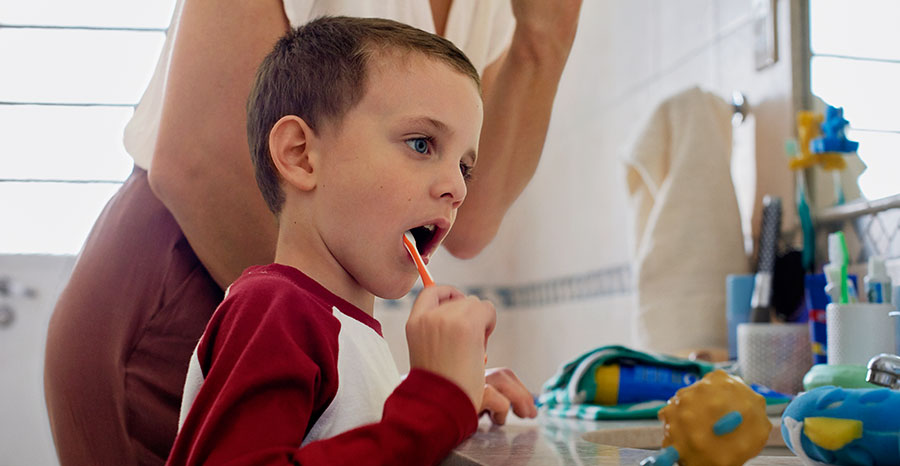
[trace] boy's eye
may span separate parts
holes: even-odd
[[[466,182],[469,182],[472,178],[472,171],[473,167],[465,162],[460,162],[459,167],[463,177]]]
[[[429,142],[428,138],[422,137],[417,138],[412,138],[405,141],[413,150],[419,153],[423,154],[427,154],[429,149]]]

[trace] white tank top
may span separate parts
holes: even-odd
[[[444,35],[466,54],[480,73],[502,53],[510,42],[515,25],[509,0],[454,0],[450,9]],[[325,15],[387,18],[402,22],[433,33],[435,29],[429,1],[424,0],[283,0],[284,12],[292,27],[297,27],[314,18]],[[138,167],[148,169],[154,153],[160,122],[173,41],[182,11],[183,0],[177,0],[167,37],[153,76],[144,94],[124,132],[124,145]]]

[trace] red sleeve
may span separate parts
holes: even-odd
[[[448,455],[452,449],[473,433],[477,427],[477,418],[474,407],[468,397],[457,385],[438,375],[427,371],[414,369],[389,397],[385,403],[382,420],[378,423],[363,426],[332,438],[308,444],[293,455],[295,463],[306,465],[372,465],[435,464]]]
[[[334,397],[337,389],[337,359],[339,322],[330,311],[302,294],[302,290],[276,283],[261,286],[257,283],[252,287],[234,287],[211,321],[198,348],[198,355],[205,379],[175,442],[167,464],[306,464],[431,464],[445,457],[451,449],[474,431],[477,424],[474,408],[466,395],[453,383],[435,374],[414,370],[386,401],[382,421],[298,448],[305,435]]]

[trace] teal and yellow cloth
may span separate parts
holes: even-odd
[[[679,387],[691,384],[716,368],[710,363],[639,351],[622,346],[610,345],[594,349],[563,365],[544,385],[537,404],[552,416],[593,420],[656,418],[658,412]]]

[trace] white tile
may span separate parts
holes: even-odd
[[[616,99],[635,91],[641,83],[645,83],[657,72],[659,60],[659,49],[657,37],[660,33],[658,16],[654,9],[655,2],[648,0],[637,1],[617,2],[617,9],[612,12],[613,50],[613,80],[612,96]]]
[[[630,345],[630,317],[633,313],[631,296],[616,296],[568,303],[559,305],[502,312],[498,319],[501,324],[489,344],[489,366],[507,366],[513,369],[528,389],[538,392],[542,384],[557,371],[560,365],[598,346],[614,344]],[[509,327],[506,331],[501,327]]]
[[[676,64],[663,70],[648,87],[648,91],[655,106],[666,98],[692,87],[709,88],[715,80],[715,73],[713,69],[714,57],[714,48],[706,47],[697,51]]]
[[[658,33],[650,0],[640,0],[625,2],[596,1],[584,3],[578,32],[560,87],[560,93],[557,97],[557,104],[574,103],[583,100],[603,103],[616,98],[634,87],[636,83],[645,82],[654,72],[654,60],[656,44],[653,38]]]
[[[715,23],[715,30],[719,33],[732,29],[738,25],[743,24],[751,20],[753,12],[753,0],[715,0],[713,3]]]
[[[659,0],[654,4],[660,19],[660,29],[659,44],[660,49],[659,63],[663,70],[687,60],[699,50],[708,46],[715,34],[713,14],[712,0],[690,0],[674,1]]]

